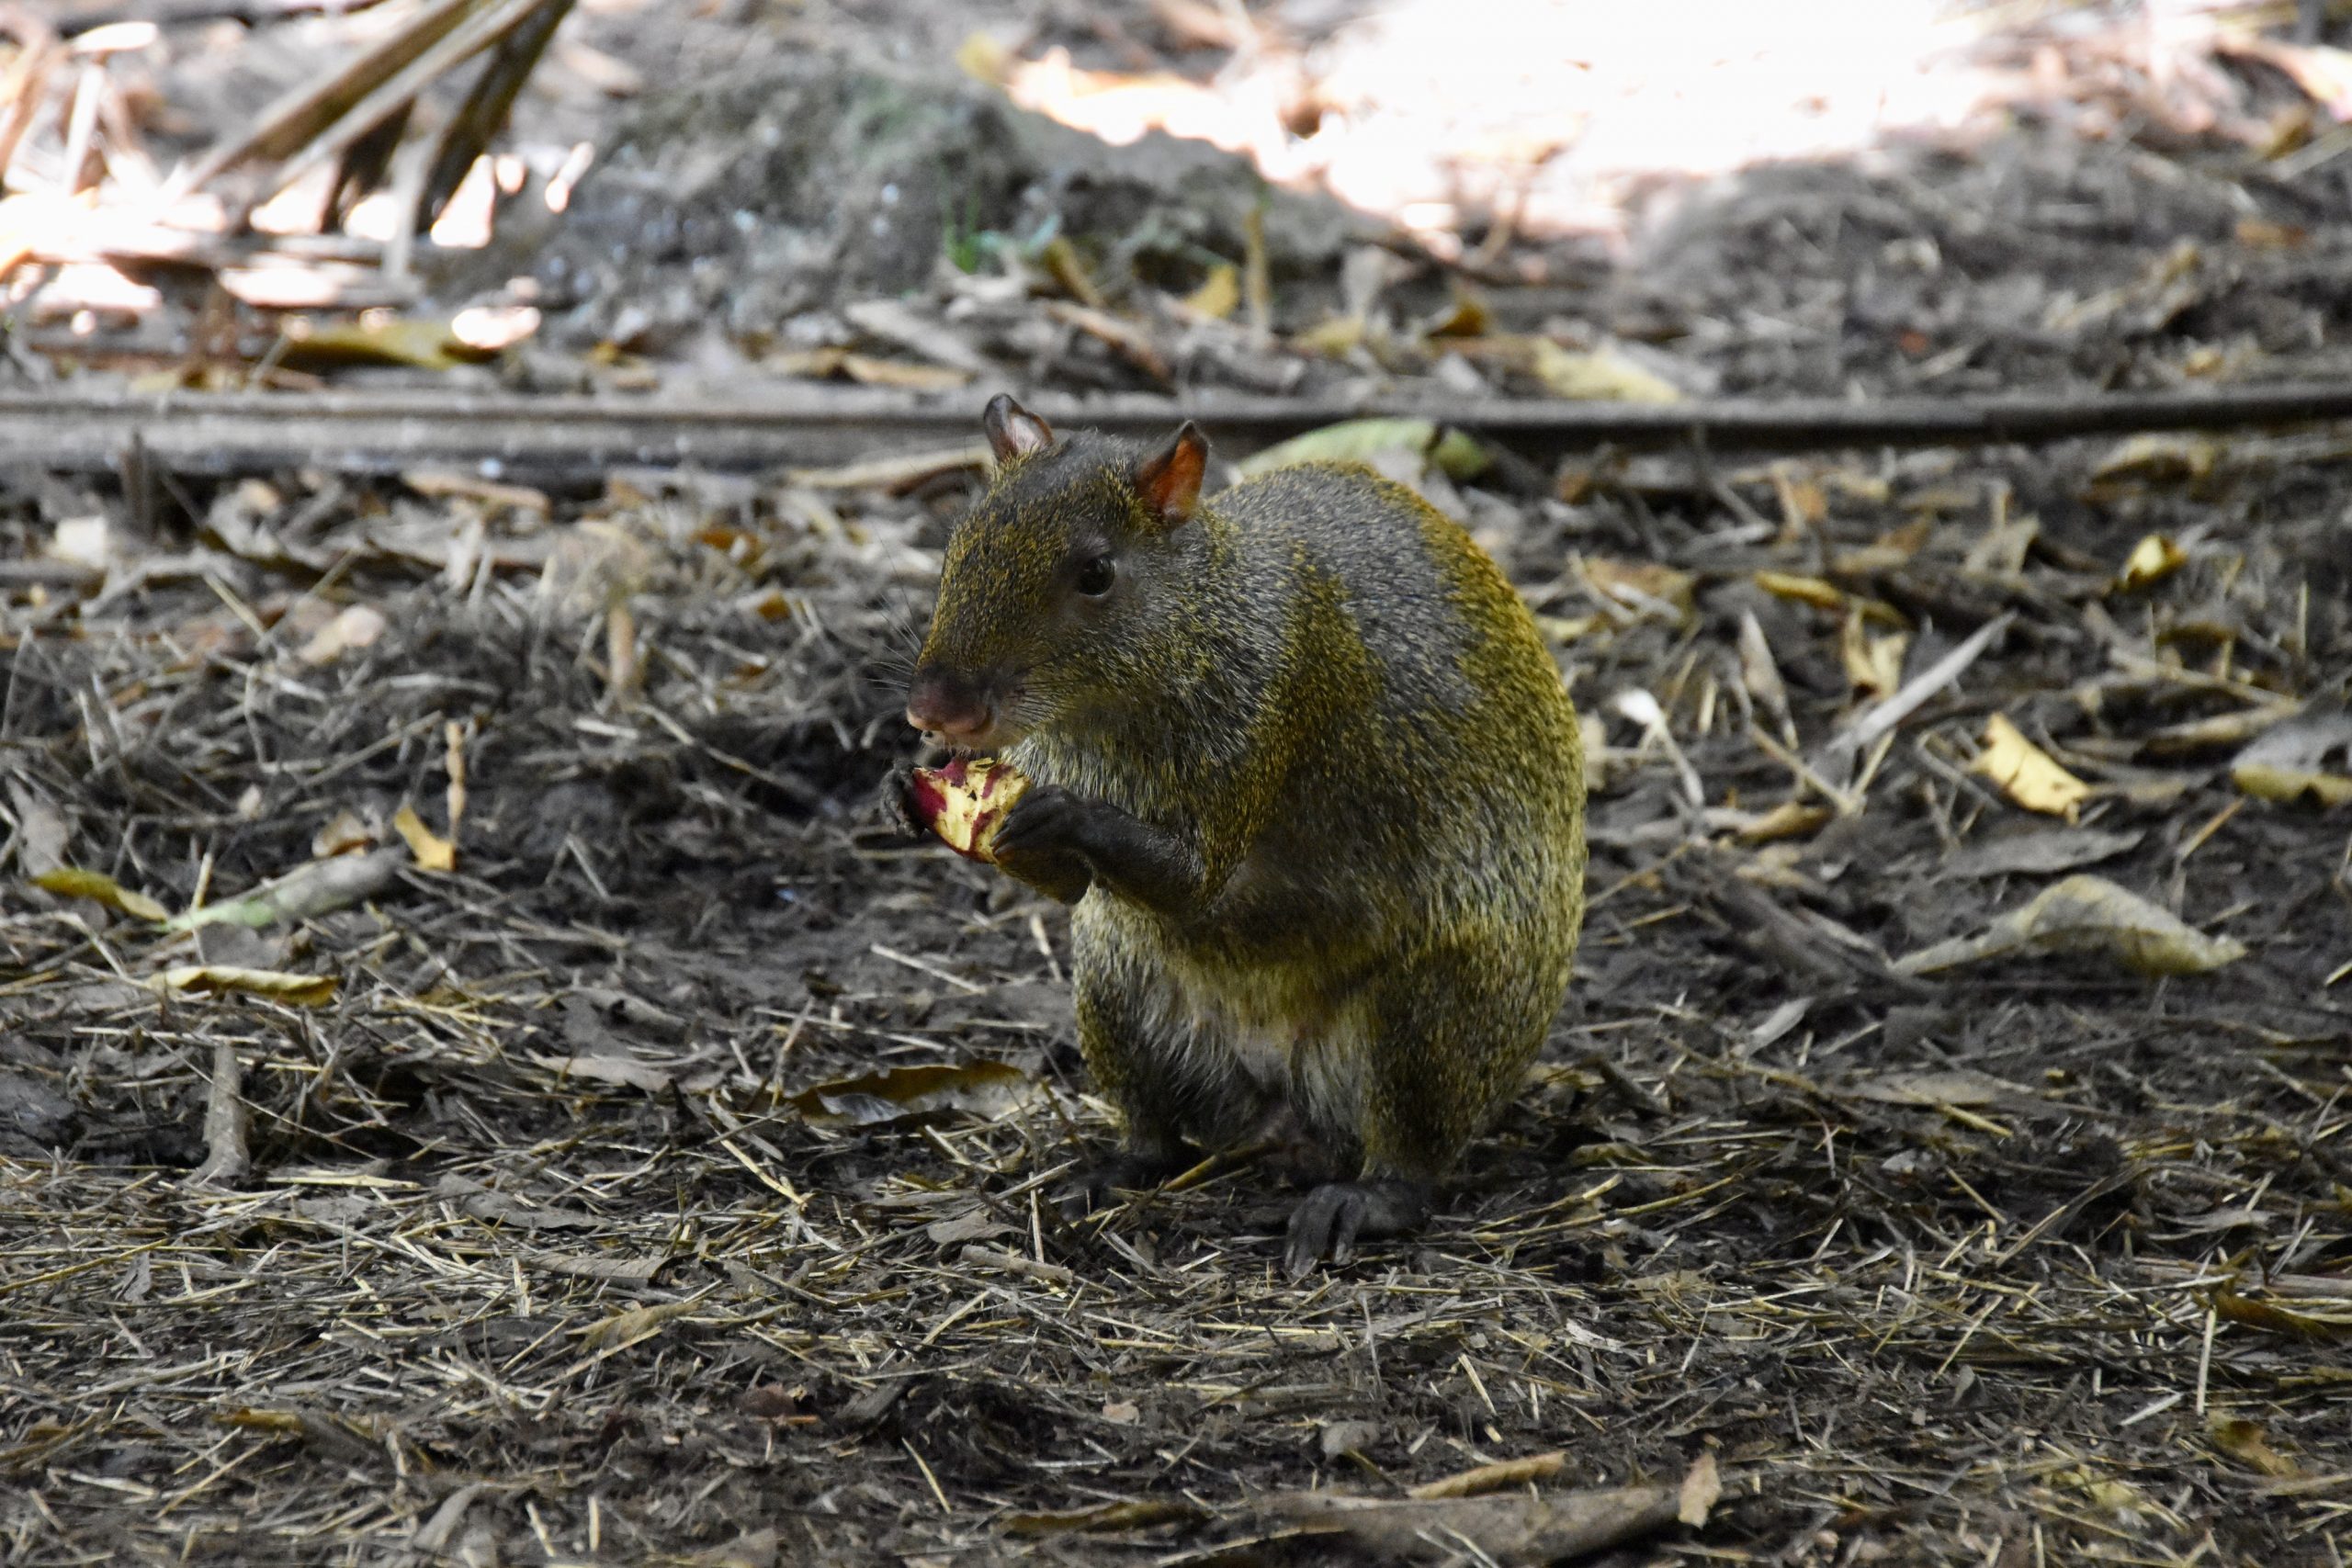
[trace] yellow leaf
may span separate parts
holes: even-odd
[[[2222,442],[2210,436],[2150,433],[2132,436],[2116,445],[2093,468],[2086,493],[2094,501],[2110,501],[2149,485],[2189,485],[2210,478],[2226,450]]]
[[[1425,420],[1404,418],[1366,418],[1320,427],[1251,456],[1237,466],[1243,478],[1255,478],[1282,468],[1314,462],[1370,462],[1384,452],[1419,451],[1428,463],[1454,479],[1469,479],[1484,471],[1489,460],[1484,448],[1468,434]]]
[[[693,1310],[701,1303],[699,1296],[688,1300],[628,1309],[577,1331],[585,1348],[594,1351],[616,1348],[640,1341],[661,1329],[666,1323]]]
[[[2208,936],[2165,909],[2103,877],[2078,873],[2043,890],[2025,905],[1998,919],[1982,931],[1939,942],[1897,960],[1895,969],[1907,975],[1929,974],[1991,959],[2041,953],[2086,953],[2104,957],[2144,976],[2177,976],[2206,972],[2245,957],[2249,948],[2233,936]]]
[[[1694,611],[1694,582],[1690,574],[1659,563],[1589,558],[1579,562],[1584,575],[1595,591],[1615,604],[1631,608],[1664,607],[1676,621],[1687,620]]]
[[[1986,722],[1983,748],[1970,771],[1991,779],[2018,805],[2033,811],[2074,820],[2091,789],[2028,739],[2006,716],[1996,714]]]
[[[36,886],[59,896],[90,898],[121,913],[159,923],[168,919],[168,910],[147,895],[121,887],[114,879],[102,874],[72,867],[58,867],[40,874],[32,879]]]
[[[989,1118],[1024,1101],[1035,1089],[1031,1080],[1018,1068],[999,1060],[984,1058],[960,1064],[930,1064],[893,1068],[816,1086],[792,1097],[790,1102],[814,1122],[864,1126],[953,1111]]]
[[[2352,1335],[2352,1315],[2336,1308],[2335,1303],[2308,1303],[2293,1308],[2276,1301],[2245,1297],[2224,1286],[2214,1292],[2211,1303],[2222,1320],[2274,1333],[2312,1339],[2341,1339]]]
[[[2124,592],[2144,588],[2172,574],[2188,561],[2187,552],[2169,537],[2159,534],[2150,534],[2140,540],[2127,559],[2117,580],[2116,586]]]
[[[314,834],[312,845],[314,858],[322,860],[350,852],[368,849],[375,842],[375,831],[361,818],[347,807],[339,810],[334,818]]]
[[[1366,333],[1366,323],[1361,320],[1350,317],[1334,317],[1294,335],[1292,340],[1295,346],[1330,357],[1342,357],[1362,344]]]
[[[444,371],[492,356],[455,337],[449,321],[409,318],[372,310],[364,312],[356,322],[311,327],[298,336],[290,333],[286,357],[288,363],[311,366],[346,364],[386,364]]]
[[[393,818],[392,826],[408,844],[418,866],[425,871],[444,873],[453,870],[456,863],[456,848],[452,842],[435,834],[422,820],[412,807],[404,804]]]
[[[2249,1418],[2222,1416],[2218,1411],[2209,1417],[2208,1431],[2216,1447],[2232,1458],[2265,1474],[2281,1478],[2299,1475],[2301,1467],[2271,1448],[2260,1425]]]
[[[1549,392],[1563,399],[1669,404],[1682,400],[1681,390],[1618,351],[1605,348],[1583,354],[1567,350],[1544,338],[1535,340],[1532,368]]]
[[[1890,697],[1901,686],[1904,660],[1909,639],[1904,633],[1873,637],[1867,633],[1865,615],[1860,605],[1850,608],[1841,631],[1840,649],[1842,660],[1850,682],[1857,690],[1879,698]]]
[[[1792,801],[1782,803],[1735,831],[1735,836],[1741,843],[1760,845],[1809,835],[1819,830],[1834,818],[1835,813],[1827,807],[1804,805]]]
[[[1204,281],[1183,300],[1184,307],[1193,313],[1221,321],[1229,317],[1240,303],[1240,287],[1238,270],[1231,264],[1220,262],[1212,266]]]
[[[2334,807],[2352,804],[2352,715],[2338,710],[2301,714],[2268,730],[2237,756],[2231,765],[2231,778],[2242,791],[2267,800],[2289,804],[2307,797],[2324,807]]]
[[[1841,610],[1847,602],[1845,592],[1824,579],[1758,570],[1753,575],[1758,587],[1776,596],[1813,604],[1826,610]]]
[[[1423,335],[1434,338],[1480,338],[1491,332],[1493,324],[1491,312],[1486,302],[1476,294],[1458,288],[1447,306],[1421,326]]]
[[[967,76],[988,85],[1001,86],[1009,80],[1018,61],[1003,42],[983,29],[968,33],[956,49],[954,57],[956,64]]]
[[[337,977],[223,965],[190,965],[169,968],[153,982],[161,989],[176,992],[216,995],[233,993],[252,994],[298,1006],[320,1007],[331,1000],[337,987]]]

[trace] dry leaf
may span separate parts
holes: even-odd
[[[1605,348],[1584,353],[1566,350],[1546,338],[1534,339],[1531,369],[1555,397],[1582,400],[1607,400],[1657,404],[1683,400],[1680,389],[1616,349]]]
[[[1657,562],[1619,560],[1603,558],[1585,558],[1578,563],[1584,577],[1600,595],[1623,607],[1651,613],[1675,625],[1685,624],[1695,612],[1694,580],[1690,573]]]
[[[354,905],[376,895],[392,883],[406,856],[400,849],[386,849],[313,861],[288,875],[234,900],[200,907],[173,918],[166,923],[172,931],[186,931],[224,920],[258,929],[280,921],[290,923]]]
[[[2208,936],[2159,907],[2104,878],[2084,873],[2062,880],[1977,934],[1939,942],[1898,960],[1894,967],[1904,974],[1928,974],[1992,958],[2039,953],[2075,953],[2107,957],[2136,972],[2150,976],[2188,975],[2213,969],[2245,956],[2249,949],[2236,938]]]
[[[18,777],[6,779],[7,802],[15,817],[13,851],[19,872],[31,878],[62,868],[72,829],[62,814],[47,795]]]
[[[1849,1091],[1854,1098],[1891,1104],[1924,1107],[1985,1107],[2011,1100],[2033,1098],[2023,1089],[1975,1070],[1959,1069],[1905,1071],[1884,1074],[1857,1085]]]
[[[2188,553],[2169,537],[2159,534],[2151,534],[2143,537],[2131,552],[2116,580],[2118,590],[2132,591],[2146,587],[2171,575],[2188,560]]]
[[[1024,1536],[1139,1530],[1168,1523],[1198,1522],[1209,1517],[1206,1510],[1191,1502],[1176,1499],[1138,1499],[1102,1504],[1064,1513],[1012,1514],[1002,1520],[1003,1528],[1012,1534]]]
[[[2011,874],[2044,874],[2071,870],[2113,857],[2135,847],[2145,838],[2142,831],[2047,829],[1995,839],[1963,848],[1946,863],[1945,874],[1958,877],[1980,878]]]
[[[1988,721],[1983,738],[1983,748],[1969,770],[1996,783],[2015,803],[2030,810],[2075,820],[2082,803],[2091,795],[2090,786],[2072,774],[2025,737],[2006,716],[1995,713]]]
[[[1224,320],[1230,317],[1240,302],[1240,283],[1238,270],[1229,263],[1219,262],[1212,266],[1203,283],[1182,301],[1184,309],[1197,315],[1214,320]]]
[[[999,1060],[982,1058],[961,1064],[901,1067],[816,1086],[790,1098],[791,1102],[813,1122],[865,1126],[955,1110],[984,1118],[996,1116],[1026,1100],[1032,1089],[1031,1081],[1020,1069]]]
[[[312,847],[314,859],[323,860],[351,852],[364,850],[372,846],[376,839],[376,829],[347,807],[341,809],[313,835]]]
[[[681,1089],[698,1092],[714,1087],[723,1076],[721,1069],[700,1061],[675,1062],[666,1065],[646,1062],[627,1055],[586,1054],[560,1056],[532,1053],[530,1060],[564,1078],[606,1083],[652,1093],[664,1092],[674,1084]]]
[[[2352,1336],[2352,1316],[2340,1310],[2312,1310],[2290,1307],[2268,1299],[2251,1299],[2225,1287],[2216,1291],[2211,1298],[2214,1310],[2223,1320],[2291,1337],[2318,1340],[2330,1340]]]
[[[113,535],[107,520],[100,515],[62,520],[56,525],[45,553],[52,558],[88,568],[95,571],[105,571],[114,559]]]
[[[838,362],[841,372],[860,384],[919,392],[952,391],[973,380],[974,371],[959,367],[915,364],[844,352]]]
[[[789,483],[812,490],[875,489],[892,494],[902,493],[941,475],[960,470],[981,470],[993,462],[989,447],[982,443],[866,460],[832,468],[788,470],[786,477]]]
[[[1900,687],[1905,657],[1910,641],[1907,634],[1897,632],[1876,637],[1869,635],[1863,607],[1857,604],[1849,608],[1840,634],[1840,654],[1849,679],[1854,689],[1879,700],[1890,696]]]
[[[311,326],[299,332],[289,325],[286,362],[302,367],[368,364],[394,365],[434,370],[447,370],[491,357],[490,353],[470,345],[456,335],[449,320],[406,318],[382,310],[366,310],[353,322]]]
[[[379,611],[365,604],[346,607],[316,632],[298,655],[303,663],[314,666],[329,665],[349,649],[368,648],[375,643],[388,627],[388,618]]]
[[[1238,466],[1242,478],[1250,479],[1283,468],[1312,462],[1369,462],[1383,454],[1400,451],[1420,454],[1426,462],[1456,481],[1475,479],[1487,468],[1489,460],[1483,447],[1468,434],[1425,420],[1401,418],[1375,418],[1343,422],[1305,434],[1253,455]]]
[[[2118,444],[2092,470],[2089,491],[2094,499],[2108,499],[2144,483],[2185,484],[2209,477],[2224,451],[2222,442],[2208,436],[2151,433],[2132,436]]]
[[[1554,1450],[1523,1458],[1484,1464],[1410,1488],[1407,1495],[1420,1499],[1472,1496],[1526,1484],[1559,1474],[1566,1468],[1566,1450]]]
[[[35,885],[55,895],[90,898],[121,913],[159,923],[168,919],[168,912],[160,903],[146,895],[121,887],[113,878],[102,874],[72,867],[58,867],[40,873],[31,879]]]
[[[1797,473],[1792,465],[1784,462],[1772,465],[1770,475],[1781,513],[1783,540],[1796,539],[1826,519],[1827,509],[1826,493],[1815,479]]]
[[[2231,780],[2244,792],[2270,801],[2290,802],[2309,798],[2329,808],[2352,804],[2352,712],[2312,712],[2271,728],[2239,754],[2231,766]]]
[[[1347,316],[1334,316],[1293,335],[1290,341],[1293,346],[1329,357],[1343,357],[1362,344],[1367,333],[1367,324],[1363,319]]]
[[[152,983],[159,989],[189,994],[218,995],[243,992],[297,1006],[322,1007],[333,998],[338,984],[336,977],[224,965],[187,965],[167,969]]]
[[[2232,1458],[2265,1474],[2281,1478],[2301,1474],[2301,1467],[2278,1452],[2269,1444],[2260,1425],[2250,1419],[2214,1412],[2209,1416],[2208,1432],[2215,1446]]]
[[[1704,1455],[1678,1483],[1575,1492],[1515,1492],[1476,1497],[1367,1498],[1324,1493],[1282,1493],[1255,1505],[1258,1511],[1291,1526],[1344,1536],[1351,1549],[1384,1559],[1417,1559],[1427,1555],[1431,1541],[1471,1547],[1479,1560],[1506,1564],[1546,1563],[1583,1555],[1645,1537],[1678,1525],[1702,1526],[1723,1492],[1714,1460]]]
[[[1743,609],[1737,641],[1744,688],[1780,727],[1783,738],[1795,745],[1795,738],[1786,689],[1762,627],[1752,611]]]
[[[699,1294],[690,1300],[628,1309],[576,1331],[585,1348],[594,1351],[619,1348],[649,1337],[672,1320],[691,1311],[702,1299]]]
[[[1830,611],[1843,610],[1848,598],[1843,591],[1824,579],[1758,570],[1752,577],[1758,587],[1776,596],[1811,604]]]
[[[434,834],[410,805],[402,804],[390,824],[406,842],[419,868],[429,872],[445,873],[454,870],[456,863],[456,848],[453,842]]]
[[[1831,807],[1805,804],[1792,800],[1783,802],[1734,829],[1734,838],[1742,844],[1759,845],[1808,836],[1826,826],[1837,815]]]
[[[1870,545],[1840,553],[1833,561],[1833,570],[1842,575],[1857,575],[1876,571],[1893,571],[1908,564],[1932,537],[1933,525],[1929,519],[1920,518],[1888,532]]]

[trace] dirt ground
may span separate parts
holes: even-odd
[[[105,521],[107,569],[0,577],[0,1562],[1318,1563],[1364,1553],[1277,1505],[1309,1488],[1384,1497],[1485,1464],[1556,1453],[1540,1493],[1668,1483],[1711,1459],[1724,1489],[1705,1525],[1651,1530],[1591,1560],[1617,1564],[2341,1564],[2352,1538],[2352,814],[2246,788],[2249,746],[2329,781],[2352,773],[2352,443],[2328,430],[1899,453],[1583,455],[1463,481],[1407,466],[1502,559],[1551,634],[1595,745],[1590,908],[1575,990],[1523,1097],[1472,1156],[1426,1234],[1295,1284],[1275,1265],[1289,1191],[1246,1165],[1070,1225],[1040,1195],[1111,1127],[1073,1045],[1063,914],[976,864],[889,841],[866,810],[883,770],[914,750],[898,710],[946,533],[978,476],[626,475],[591,490],[309,471],[168,487],[166,504],[19,463],[0,493],[0,560],[51,560],[62,527]],[[1476,283],[1497,326],[1633,341],[1689,390],[1853,395],[2327,377],[2352,347],[2352,186],[2330,164],[2282,177],[2240,143],[2022,120],[1974,149],[1767,169],[1676,194],[1613,263],[1587,241],[1525,239]],[[2137,969],[2089,938],[1943,967],[1904,959],[1984,930],[2073,875],[2097,875],[2188,927]],[[1089,388],[1141,373],[1091,340],[1028,354],[956,317],[1006,383]],[[1985,758],[1998,717],[2082,787],[2068,814],[2025,810]],[[1962,666],[1894,725],[1841,750],[1847,726],[1951,656]],[[1340,299],[1343,238],[1300,252],[1296,301]],[[1429,262],[1393,284],[1399,316],[1442,307],[1461,278]],[[1444,385],[1442,334],[1401,348],[1392,372]],[[111,902],[31,885],[62,867],[103,874]],[[1430,1529],[1428,1561],[1497,1561],[1475,1538]],[[769,279],[780,321],[839,308]],[[656,257],[596,285],[655,297]],[[622,306],[598,292],[575,324],[605,333]]]

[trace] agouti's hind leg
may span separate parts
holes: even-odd
[[[1179,1010],[1168,1005],[1155,976],[1136,972],[1132,964],[1114,972],[1102,964],[1083,923],[1074,926],[1075,1001],[1080,1050],[1097,1089],[1120,1110],[1123,1124],[1120,1148],[1075,1174],[1055,1195],[1065,1215],[1075,1217],[1104,1205],[1114,1190],[1154,1187],[1195,1163],[1186,1140],[1213,1137],[1233,1115],[1226,1057],[1179,1019]]]
[[[1364,1162],[1358,1180],[1329,1182],[1312,1190],[1291,1216],[1284,1252],[1285,1267],[1294,1278],[1304,1276],[1325,1256],[1344,1265],[1358,1240],[1412,1234],[1427,1223],[1433,1187],[1520,1084],[1555,1006],[1504,952],[1462,945],[1429,953],[1384,975],[1368,999],[1359,1038],[1335,1040],[1334,1047],[1360,1047],[1363,1070],[1352,1081],[1354,1095],[1332,1108],[1339,1114],[1351,1109]]]

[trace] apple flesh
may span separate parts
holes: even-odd
[[[1010,765],[990,760],[956,758],[939,769],[913,769],[912,802],[920,818],[939,839],[958,853],[981,862],[993,863],[992,841],[1006,815],[1029,787],[1029,779]]]

